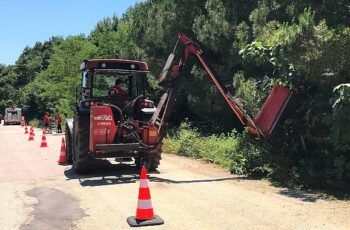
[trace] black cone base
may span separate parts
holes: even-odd
[[[155,218],[150,220],[137,220],[135,216],[128,217],[127,219],[127,223],[132,227],[139,227],[146,226],[159,225],[164,224],[164,222],[162,218],[161,218],[157,215],[155,215]]]

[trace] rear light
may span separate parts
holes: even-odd
[[[94,101],[85,101],[84,104],[84,106],[88,107],[91,106],[98,105],[98,102]]]
[[[93,106],[98,104],[98,102],[90,101],[85,101],[84,104],[84,106],[89,107],[89,106]]]

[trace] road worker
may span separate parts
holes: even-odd
[[[48,113],[45,113],[44,118],[44,123],[45,131],[48,131],[49,125],[49,117]]]
[[[62,124],[62,118],[60,114],[57,114],[57,133],[62,133],[61,122]]]

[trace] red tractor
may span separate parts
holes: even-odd
[[[67,120],[66,127],[66,140],[67,158],[73,165],[73,169],[80,174],[89,171],[93,168],[92,163],[94,159],[103,158],[118,158],[119,161],[134,159],[137,166],[146,165],[148,169],[153,170],[158,167],[161,156],[160,145],[157,141],[159,137],[157,129],[154,125],[150,124],[149,121],[156,109],[153,101],[149,100],[145,97],[145,91],[147,83],[147,74],[149,71],[147,63],[138,61],[115,59],[94,59],[85,61],[81,64],[82,76],[82,85],[79,102],[75,105],[75,113],[74,118]]]
[[[290,90],[282,86],[276,86],[272,89],[259,113],[253,118],[247,113],[239,99],[232,96],[214,70],[205,59],[199,45],[191,40],[183,34],[179,34],[174,52],[170,54],[161,74],[159,85],[166,89],[156,108],[153,102],[144,97],[147,78],[148,66],[145,62],[115,59],[95,59],[86,61],[81,65],[82,75],[82,83],[81,98],[75,109],[75,118],[67,120],[66,135],[67,157],[73,164],[74,171],[81,173],[90,170],[92,159],[112,157],[123,159],[134,158],[135,164],[139,166],[144,165],[150,170],[156,169],[160,162],[162,140],[165,134],[165,126],[172,110],[180,82],[184,77],[184,66],[189,55],[194,55],[199,61],[231,109],[243,125],[247,126],[251,134],[261,138],[267,138],[273,133],[278,122],[282,120],[282,115],[290,101],[292,94]],[[182,44],[182,54],[179,60],[175,60],[175,52],[178,44]]]

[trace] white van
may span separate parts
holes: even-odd
[[[22,109],[20,108],[6,108],[5,110],[4,121],[4,125],[20,125],[21,123],[21,115]]]

